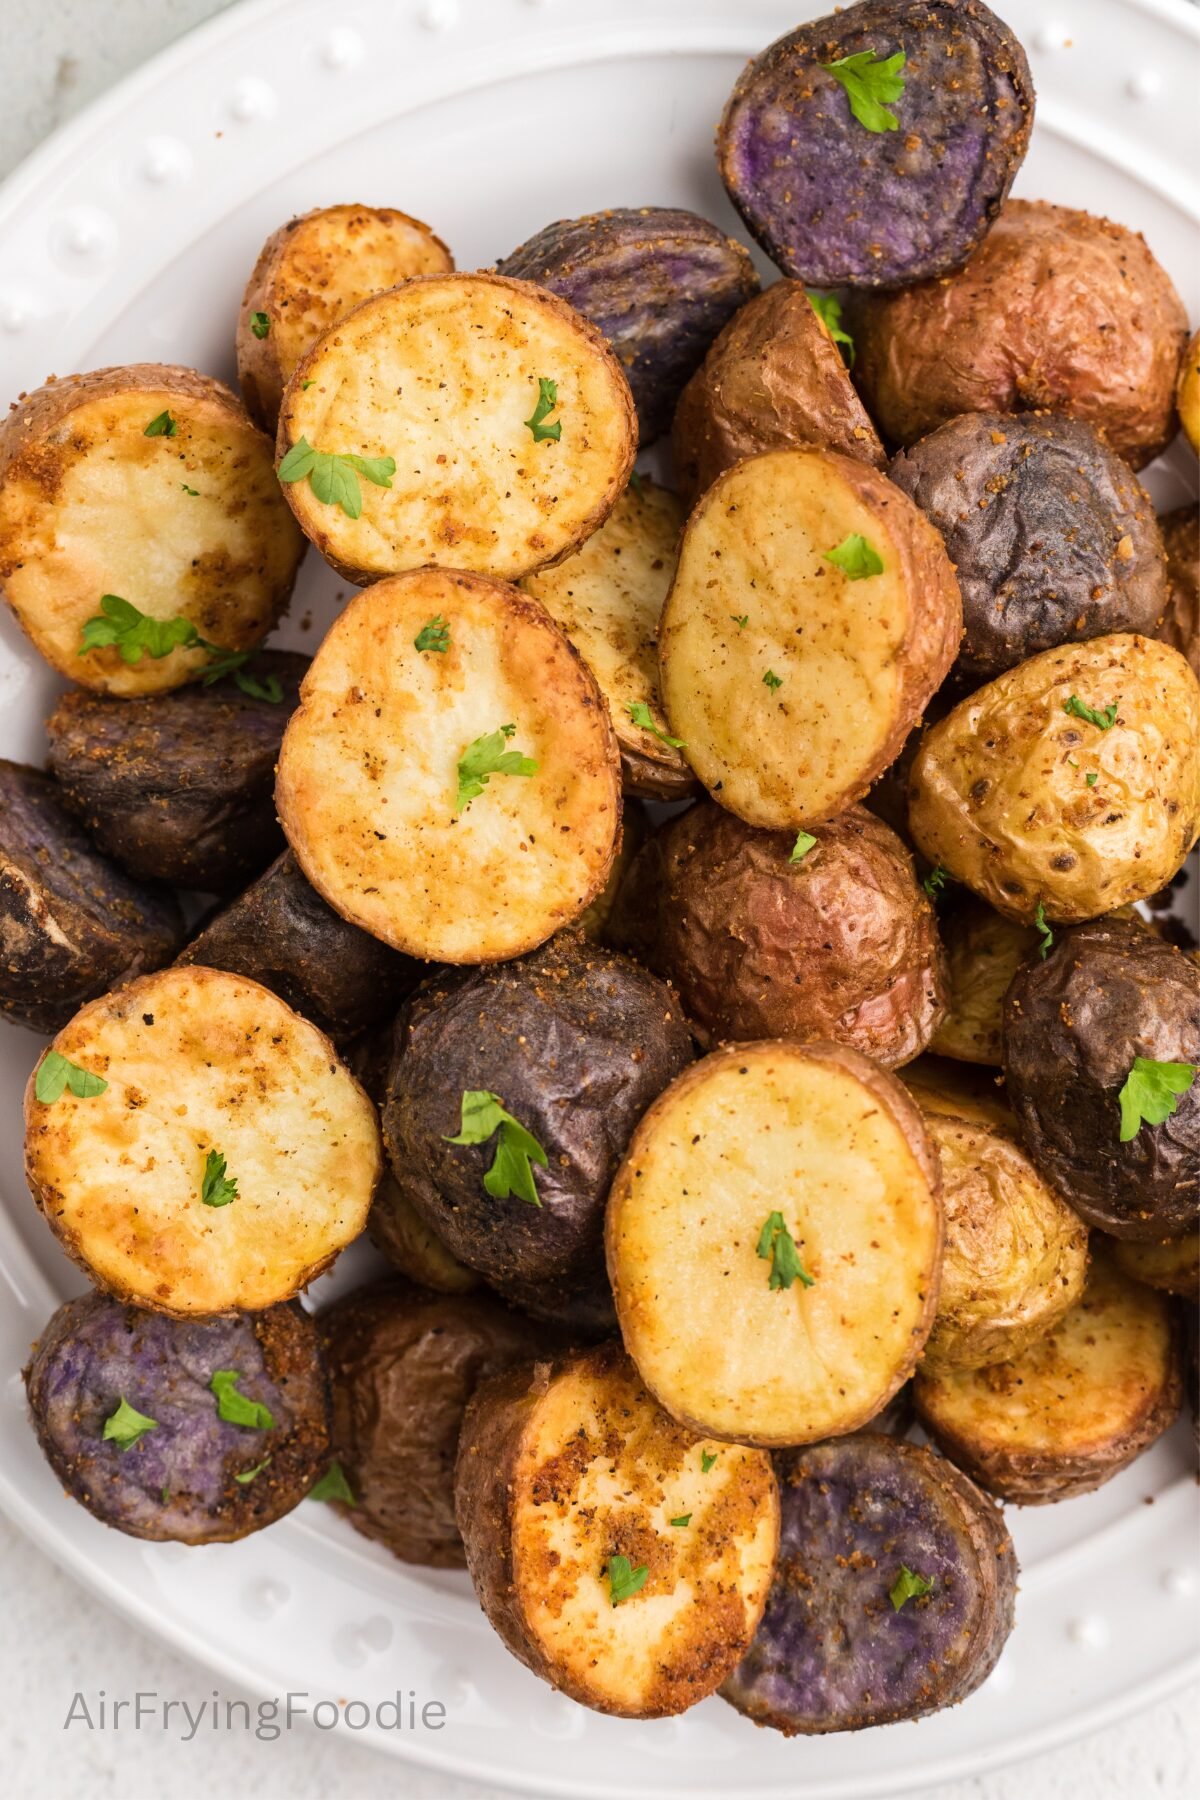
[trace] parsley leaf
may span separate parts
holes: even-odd
[[[138,1411],[122,1396],[118,1407],[105,1421],[102,1434],[103,1440],[115,1442],[119,1451],[126,1452],[145,1435],[158,1427],[158,1422]]]
[[[340,1501],[352,1507],[356,1506],[357,1502],[346,1476],[339,1462],[333,1461],[325,1473],[308,1491],[306,1498],[323,1502]]]
[[[231,677],[239,690],[249,696],[273,704],[280,704],[284,698],[281,684],[274,675],[269,675],[261,682],[242,666],[252,657],[254,651],[220,652],[200,639],[199,645],[209,650],[213,657],[202,678],[202,685],[207,687],[224,678]]]
[[[145,653],[158,660],[178,647],[187,648],[199,647],[201,641],[194,621],[181,617],[159,619],[151,617],[120,596],[105,594],[100,599],[100,614],[84,622],[79,653],[80,657],[95,649],[112,647],[116,649],[127,665],[136,665]]]
[[[496,1155],[482,1182],[486,1191],[502,1201],[514,1194],[528,1205],[541,1206],[531,1162],[548,1167],[548,1155],[540,1144],[501,1104],[497,1096],[486,1090],[465,1090],[462,1095],[460,1133],[445,1136],[444,1142],[477,1146],[499,1132]]]
[[[633,1568],[628,1557],[618,1554],[609,1558],[607,1566],[611,1604],[614,1606],[640,1592],[647,1580],[648,1568],[645,1564]]]
[[[253,334],[259,340],[265,339],[270,330],[270,319],[264,311],[255,311],[250,317],[250,327]]]
[[[701,1451],[701,1472],[706,1474],[711,1470],[717,1459],[719,1453],[710,1453]]]
[[[247,1485],[272,1461],[269,1455],[257,1465],[234,1475],[234,1480],[241,1485]]]
[[[556,381],[539,377],[539,397],[531,417],[523,423],[531,432],[535,443],[548,440],[559,441],[561,437],[561,421],[555,421],[549,425],[542,423],[557,406],[557,386]]]
[[[730,615],[730,617],[737,625],[739,630],[743,630],[747,625],[749,621],[749,614],[745,615]]]
[[[183,491],[191,497],[199,497],[199,490],[194,489],[182,481],[180,485]]]
[[[1136,1136],[1142,1124],[1158,1125],[1176,1112],[1179,1097],[1190,1090],[1200,1069],[1200,1065],[1157,1061],[1137,1056],[1118,1095],[1121,1112],[1119,1140],[1127,1143]]]
[[[796,863],[802,860],[815,845],[817,841],[815,837],[803,830],[799,830],[794,845],[789,857],[789,863]]]
[[[680,749],[686,746],[686,741],[672,736],[662,730],[655,724],[651,715],[648,703],[642,702],[627,703],[627,709],[634,725],[652,734],[669,747]]]
[[[1041,935],[1041,939],[1039,947],[1039,958],[1044,961],[1054,943],[1054,934],[1046,920],[1043,902],[1039,900],[1035,913],[1033,923]]]
[[[861,534],[851,533],[833,549],[825,554],[825,558],[843,571],[849,580],[855,581],[875,576],[883,572],[884,566],[883,561],[875,550]]]
[[[842,324],[842,304],[834,295],[820,293],[810,289],[806,293],[815,312],[826,328],[832,341],[844,348],[846,365],[853,367],[855,356],[855,347],[853,339]]]
[[[150,438],[162,436],[172,438],[177,435],[177,423],[169,410],[165,410],[149,422],[145,428],[143,435]]]
[[[315,378],[306,378],[301,383],[301,387],[302,391],[305,391],[315,383]]]
[[[226,1158],[214,1149],[210,1149],[207,1154],[201,1189],[202,1204],[212,1207],[223,1207],[238,1197],[238,1186],[236,1178],[226,1178]]]
[[[764,1222],[756,1247],[757,1256],[772,1263],[768,1284],[771,1290],[788,1289],[797,1278],[805,1288],[815,1285],[814,1279],[802,1268],[795,1243],[779,1211],[772,1211]]]
[[[518,752],[504,750],[505,741],[514,734],[516,727],[510,723],[474,740],[464,749],[457,765],[458,788],[455,805],[455,814],[461,814],[475,798],[482,794],[492,774],[527,777],[537,772],[539,763]]]
[[[1085,781],[1087,786],[1094,787],[1098,780],[1098,771],[1090,771],[1085,776]]]
[[[302,435],[280,462],[277,474],[281,483],[288,484],[307,478],[315,498],[323,504],[337,504],[350,519],[358,519],[362,512],[362,493],[359,475],[378,487],[389,488],[396,468],[395,460],[391,456],[368,458],[352,453],[331,453],[315,451]]]
[[[923,889],[931,899],[944,890],[946,883],[949,878],[947,870],[939,864],[934,866],[922,882]]]
[[[238,1391],[238,1384],[242,1377],[240,1372],[233,1370],[216,1370],[212,1375],[209,1386],[217,1399],[218,1419],[241,1427],[266,1430],[274,1427],[275,1421],[268,1408]]]
[[[687,1526],[690,1522],[692,1516],[691,1512],[674,1517],[669,1520],[670,1526],[679,1528]]]
[[[888,1594],[895,1612],[901,1610],[909,1599],[922,1596],[929,1593],[933,1587],[932,1580],[910,1570],[906,1565],[902,1565],[900,1572]]]
[[[34,1085],[36,1099],[43,1104],[54,1104],[67,1088],[76,1097],[82,1099],[94,1097],[106,1091],[109,1084],[105,1079],[83,1068],[52,1048],[46,1054],[37,1068]]]
[[[762,677],[763,684],[767,686],[769,690],[773,692],[779,689],[783,684],[783,678],[778,677],[772,670],[768,670]]]
[[[1114,703],[1100,711],[1095,710],[1073,694],[1063,703],[1063,712],[1084,720],[1104,731],[1110,730],[1117,721],[1118,703]]]
[[[636,493],[639,498],[643,497],[644,488],[643,479],[639,471],[635,469],[630,473],[629,483],[629,487]]]
[[[450,631],[441,614],[431,619],[423,626],[414,640],[414,647],[420,652],[431,652],[444,653],[448,651],[450,643]]]
[[[871,51],[862,51],[821,66],[844,87],[853,116],[870,132],[879,133],[898,129],[898,118],[885,103],[899,100],[905,89],[905,78],[898,72],[905,67],[906,57],[902,50],[885,59],[879,58]]]

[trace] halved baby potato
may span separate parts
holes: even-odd
[[[485,273],[420,276],[362,302],[325,334],[297,366],[283,396],[277,443],[281,472],[287,478],[286,456],[303,441],[321,456],[394,459],[393,473],[361,481],[361,514],[318,496],[309,476],[285,480],[285,490],[301,527],[335,569],[361,584],[430,563],[514,580],[567,555],[604,521],[626,484],[636,455],[637,429],[630,387],[612,350],[596,328],[558,297],[527,282]]]
[[[607,521],[576,553],[554,567],[525,578],[521,586],[544,605],[592,670],[608,703],[621,753],[625,792],[663,800],[676,800],[694,791],[696,782],[679,748],[674,746],[660,698],[657,653],[658,625],[674,570],[685,514],[676,496],[642,476],[618,501]],[[635,717],[649,718],[650,725],[638,725]]]
[[[499,962],[533,948],[580,915],[605,884],[617,849],[621,814],[620,762],[608,712],[594,678],[540,604],[512,588],[479,575],[426,568],[376,584],[353,600],[330,630],[312,663],[280,752],[275,796],[281,821],[306,878],[336,911],[393,947],[416,957],[459,963]]]
[[[1094,1257],[1084,1297],[1052,1329],[1011,1362],[973,1370],[918,1370],[913,1390],[920,1423],[951,1460],[1000,1498],[1020,1504],[1043,1504],[1091,1491],[1120,1472],[1169,1427],[1180,1408],[1183,1391],[1183,1351],[1167,1297],[1126,1278],[1103,1252]]]
[[[274,432],[284,388],[299,361],[336,322],[361,301],[417,275],[450,271],[454,266],[452,254],[427,225],[394,208],[342,204],[318,208],[290,220],[267,238],[247,284],[237,324],[238,380],[249,412],[266,430]]]
[[[689,519],[658,636],[663,698],[673,734],[687,741],[689,763],[721,804],[753,825],[788,829],[834,817],[856,801],[893,759],[952,663],[962,629],[961,601],[953,570],[938,533],[901,491],[870,465],[833,452],[790,448],[752,457],[724,472],[705,493]]]
[[[305,546],[274,475],[271,446],[227,387],[207,375],[172,365],[137,364],[54,380],[18,402],[0,424],[0,586],[20,625],[47,661],[70,680],[98,692],[125,695],[160,693],[199,676],[212,659],[205,649],[174,647],[158,657],[131,645],[128,661],[114,645],[82,651],[84,626],[102,615],[101,600],[115,596],[154,620],[182,618],[223,651],[249,650],[264,638],[286,607]]]
[[[1114,1262],[1121,1272],[1150,1287],[1191,1299],[1194,1303],[1200,1300],[1200,1232],[1194,1230],[1180,1237],[1156,1242],[1121,1239],[1110,1241],[1109,1250]]]
[[[618,1716],[650,1718],[680,1713],[715,1690],[749,1648],[770,1588],[779,1534],[779,1494],[768,1454],[697,1437],[662,1411],[617,1343],[551,1363],[526,1364],[477,1388],[462,1425],[456,1472],[456,1514],[480,1605],[510,1651],[538,1675],[581,1704]]]
[[[68,1084],[52,1100],[38,1098],[39,1063],[25,1091],[26,1176],[35,1200],[68,1254],[106,1291],[143,1307],[179,1317],[256,1310],[289,1298],[327,1267],[364,1226],[383,1160],[373,1106],[323,1034],[254,981],[202,967],[175,966],[130,982],[84,1007],[55,1038],[50,1054],[105,1082],[104,1091],[79,1098]]]
[[[733,1046],[706,1057],[677,1079],[643,1117],[610,1193],[606,1222],[606,1257],[623,1339],[646,1384],[675,1419],[717,1438],[771,1446],[797,1445],[854,1431],[880,1410],[908,1377],[925,1344],[937,1304],[944,1229],[937,1158],[915,1104],[894,1077],[848,1047],[778,1041]]]

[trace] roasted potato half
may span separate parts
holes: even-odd
[[[696,789],[695,778],[669,730],[660,699],[657,651],[658,624],[675,569],[685,512],[674,494],[641,476],[618,501],[605,524],[565,561],[525,578],[521,587],[545,607],[591,669],[607,702],[621,754],[623,786],[626,793],[667,801],[686,797]]]
[[[281,404],[277,446],[280,481],[304,532],[336,570],[357,583],[431,564],[514,580],[569,554],[603,522],[627,484],[637,449],[636,419],[628,383],[612,350],[597,329],[556,296],[532,284],[482,273],[419,276],[359,304],[318,341],[293,372]]]
[[[1124,1239],[1113,1240],[1109,1246],[1112,1261],[1120,1272],[1148,1286],[1200,1303],[1200,1233],[1194,1230],[1183,1236],[1158,1242],[1149,1242]]]
[[[660,629],[659,648],[663,698],[673,733],[686,740],[689,763],[721,804],[751,824],[782,830],[820,821],[844,811],[898,755],[906,736],[952,664],[961,631],[961,603],[954,573],[938,534],[911,501],[873,467],[831,452],[791,449],[757,455],[727,471],[705,493],[689,519]]]
[[[1084,1297],[1047,1333],[1011,1362],[973,1370],[918,1370],[914,1389],[919,1421],[943,1452],[983,1486],[1006,1501],[1024,1505],[1048,1503],[1091,1491],[1118,1474],[1169,1427],[1181,1407],[1183,1389],[1182,1344],[1167,1298],[1115,1271],[1104,1255],[1094,1256]]]
[[[281,822],[303,874],[337,913],[396,949],[419,958],[465,963],[505,960],[535,946],[578,917],[607,881],[620,838],[620,757],[604,700],[594,678],[540,604],[506,585],[480,576],[428,568],[376,585],[350,603],[324,639],[301,690],[301,705],[288,723],[278,764],[276,799]]]
[[[1157,634],[1186,657],[1194,673],[1200,678],[1200,508],[1192,506],[1178,509],[1160,517],[1159,521],[1167,558],[1167,599],[1163,619]]]
[[[780,1041],[728,1047],[702,1059],[669,1087],[640,1123],[611,1190],[606,1221],[607,1261],[623,1340],[646,1383],[673,1416],[696,1430],[736,1442],[786,1447],[848,1433],[871,1419],[907,1379],[925,1343],[936,1310],[944,1230],[937,1159],[918,1110],[896,1078],[846,1047]]]
[[[102,600],[122,599],[151,621],[181,621],[220,651],[239,652],[256,647],[285,610],[305,545],[274,478],[270,444],[229,389],[205,374],[171,365],[137,364],[56,380],[17,401],[0,424],[0,586],[20,625],[50,665],[70,680],[98,692],[125,696],[166,691],[198,677],[215,660],[212,649],[182,646],[144,626],[106,646],[84,649],[85,626],[103,617]]]
[[[1091,918],[1152,895],[1172,878],[1200,833],[1200,684],[1181,655],[1155,639],[1118,634],[1047,651],[1006,672],[970,696],[923,736],[910,779],[910,829],[924,855],[1018,923],[1031,924],[1038,915],[1062,923]]]
[[[770,450],[808,446],[830,449],[882,468],[885,458],[877,433],[858,396],[837,344],[801,282],[779,281],[744,306],[726,326],[682,394],[674,419],[672,446],[676,477],[686,498],[693,503],[724,470],[743,458]]]
[[[779,1497],[770,1458],[762,1451],[701,1439],[663,1413],[618,1344],[560,1360],[516,1368],[480,1387],[469,1405],[460,1440],[456,1476],[457,1518],[478,1600],[507,1648],[538,1675],[579,1703],[617,1716],[651,1718],[680,1713],[715,1690],[748,1649],[766,1602],[779,1534]]]
[[[1003,1060],[1003,1001],[1018,968],[1040,947],[1041,937],[1035,926],[1018,924],[968,892],[955,898],[938,912],[938,928],[945,956],[947,1000],[945,1013],[933,1034],[929,1048],[935,1054],[968,1063],[1000,1067]]]
[[[1200,454],[1200,331],[1196,331],[1186,346],[1180,366],[1176,389],[1176,402],[1181,426],[1193,450]]]
[[[323,1035],[258,983],[211,969],[173,967],[131,982],[83,1008],[63,1030],[31,1076],[25,1097],[26,1175],[35,1200],[66,1252],[105,1290],[149,1309],[181,1317],[261,1309],[290,1297],[326,1268],[364,1227],[382,1161],[375,1110]],[[103,1083],[102,1091],[79,1095],[82,1080],[63,1086],[62,1059]]]
[[[329,1403],[326,1375],[314,1324],[296,1303],[230,1318],[177,1320],[91,1292],[61,1305],[36,1344],[24,1375],[31,1419],[43,1452],[64,1489],[100,1521],[137,1538],[193,1545],[238,1540],[284,1516],[302,1499],[329,1459]]]
[[[320,338],[357,304],[414,276],[451,271],[455,265],[448,249],[427,225],[393,208],[334,204],[292,219],[269,236],[257,259],[243,297],[237,325],[238,376],[245,403],[252,417],[266,430],[274,434],[283,391],[297,365]]]
[[[426,1222],[407,1193],[401,1187],[386,1168],[373,1201],[367,1227],[369,1235],[391,1265],[419,1285],[444,1294],[463,1294],[482,1286],[482,1277],[457,1258]]]

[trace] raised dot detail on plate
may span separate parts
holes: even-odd
[[[322,47],[321,58],[327,68],[340,72],[356,66],[362,59],[365,53],[365,45],[359,34],[349,29],[338,29],[329,35]]]
[[[1131,74],[1126,84],[1126,90],[1131,97],[1137,100],[1146,100],[1156,97],[1162,89],[1162,77],[1156,70],[1144,69]]]
[[[1037,49],[1045,53],[1049,53],[1070,46],[1072,39],[1071,28],[1056,21],[1051,21],[1037,29],[1034,35],[1034,43]]]
[[[141,171],[146,181],[157,186],[165,185],[184,179],[190,174],[192,165],[191,156],[185,145],[175,139],[164,137],[155,137],[147,140],[142,153]]]
[[[475,1692],[474,1684],[466,1672],[454,1665],[441,1665],[437,1670],[430,1684],[430,1690],[450,1708],[461,1709],[471,1700]]]
[[[574,1739],[582,1735],[585,1723],[584,1711],[561,1694],[552,1694],[538,1701],[531,1715],[531,1725],[541,1736],[556,1740]]]
[[[1067,1636],[1080,1647],[1089,1650],[1099,1650],[1105,1648],[1110,1640],[1110,1630],[1106,1621],[1098,1615],[1085,1615],[1070,1622],[1067,1628]]]
[[[286,1585],[277,1580],[266,1578],[250,1584],[243,1593],[242,1602],[244,1610],[252,1617],[264,1620],[274,1617],[285,1607],[290,1598],[290,1592]]]
[[[419,13],[420,22],[428,28],[435,30],[446,30],[457,24],[459,17],[459,0],[423,0]]]
[[[84,206],[75,209],[62,216],[51,229],[51,247],[59,263],[71,272],[84,272],[109,256],[115,248],[117,239],[116,228],[109,216],[98,209]]]
[[[391,1622],[379,1614],[362,1622],[344,1626],[334,1637],[334,1650],[339,1660],[348,1667],[359,1668],[372,1656],[381,1654],[390,1647],[394,1634]]]
[[[1171,1598],[1184,1599],[1190,1598],[1195,1594],[1197,1584],[1195,1575],[1191,1570],[1180,1568],[1172,1568],[1165,1571],[1161,1578],[1161,1587]]]
[[[29,304],[18,296],[13,295],[9,296],[0,295],[0,326],[6,333],[15,334],[25,329],[32,317],[32,309]],[[19,1389],[23,1400],[24,1387],[22,1382]]]
[[[273,89],[264,81],[254,76],[242,80],[237,84],[230,102],[230,111],[235,120],[241,123],[251,123],[273,118],[277,109],[277,98]]]

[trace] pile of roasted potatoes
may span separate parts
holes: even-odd
[[[51,1231],[93,1284],[50,1319],[25,1372],[33,1429],[64,1488],[101,1520],[135,1536],[196,1544],[240,1538],[314,1497],[409,1563],[467,1567],[484,1610],[513,1655],[581,1704],[631,1718],[677,1713],[712,1693],[785,1734],[844,1730],[927,1713],[964,1698],[989,1674],[1011,1628],[1018,1570],[1001,1505],[1054,1503],[1107,1482],[1168,1428],[1195,1378],[1200,1188],[1200,964],[1163,904],[1200,832],[1200,658],[1196,507],[1158,519],[1137,474],[1178,432],[1200,444],[1200,353],[1170,279],[1135,228],[1008,192],[1033,128],[1034,94],[1022,46],[980,0],[865,0],[775,42],[739,76],[716,136],[731,202],[782,278],[763,290],[748,249],[693,213],[645,206],[551,224],[487,269],[463,273],[428,226],[383,206],[327,206],[280,227],[251,271],[236,327],[242,399],[205,373],[151,363],[66,376],[18,398],[0,429],[0,580],[29,641],[68,683],[49,720],[46,768],[0,764],[0,1008],[52,1039],[25,1094],[27,1183]],[[311,658],[269,646],[308,544],[358,589]],[[312,1316],[296,1297],[365,1230],[396,1272]],[[663,438],[656,481],[634,457]]]

